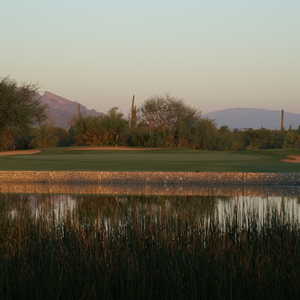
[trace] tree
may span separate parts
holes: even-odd
[[[47,124],[43,124],[43,125],[37,128],[34,128],[33,133],[33,137],[31,142],[31,146],[38,148],[44,148],[60,146],[66,146],[70,145],[69,136],[66,130],[62,128],[52,126]]]
[[[216,149],[218,133],[215,123],[212,120],[208,119],[199,119],[195,128],[195,133],[193,137],[193,141],[192,143],[196,148],[201,149],[210,150],[214,150]]]
[[[165,96],[160,96],[151,98],[145,101],[140,110],[141,114],[141,123],[146,127],[147,127],[150,133],[153,145],[160,146],[184,146],[189,143],[188,138],[190,131],[196,124],[200,117],[200,113],[196,110],[183,103],[182,100],[167,95]]]
[[[122,138],[124,134],[128,127],[128,121],[124,119],[123,114],[118,111],[118,108],[114,107],[115,108],[110,109],[107,114],[97,117],[87,116],[89,117],[82,117],[77,120],[74,125],[70,128],[69,132],[72,137],[77,145],[118,145],[122,142]]]
[[[104,115],[102,123],[106,133],[105,138],[106,136],[104,143],[112,145],[119,145],[123,134],[128,127],[128,121],[124,119],[124,117],[123,113],[119,112],[118,107],[114,107],[110,109],[106,115]]]
[[[152,129],[160,128],[167,129],[171,129],[177,126],[182,122],[186,120],[190,120],[197,117],[198,111],[184,104],[182,100],[167,95],[163,96],[153,97],[145,101],[141,108],[141,119]]]
[[[18,86],[16,82],[6,78],[0,81],[0,149],[15,149],[17,145],[17,139],[29,133],[31,127],[43,121],[46,117],[44,108],[39,101],[36,87],[30,84]]]

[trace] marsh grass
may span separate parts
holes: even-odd
[[[175,299],[300,299],[300,225],[298,219],[283,206],[280,210],[267,207],[262,218],[256,211],[244,211],[238,204],[224,214],[214,213],[199,217],[191,218],[176,214],[167,215],[160,210],[151,214],[140,214],[137,210],[131,209],[124,212],[122,218],[107,218],[94,207],[94,214],[90,216],[81,210],[71,210],[60,215],[55,209],[50,213],[41,209],[38,214],[33,215],[31,210],[20,200],[18,214],[9,214],[2,204],[0,216],[0,299]]]

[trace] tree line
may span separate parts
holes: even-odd
[[[3,79],[0,83],[0,150],[9,150],[35,148],[41,148],[76,145],[81,146],[129,146],[152,147],[187,148],[210,150],[236,150],[259,149],[292,148],[300,148],[300,129],[278,130],[258,129],[232,130],[225,126],[218,128],[213,120],[203,118],[198,110],[188,105],[181,100],[168,95],[148,98],[139,108],[132,103],[131,112],[128,118],[115,106],[106,113],[99,116],[75,116],[70,128],[67,130],[53,126],[47,121],[46,108],[39,101],[36,88],[32,85],[18,85],[13,80]]]

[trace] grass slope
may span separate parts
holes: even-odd
[[[66,148],[56,148],[54,149],[48,149],[39,154],[19,156],[4,156],[0,157],[0,170],[81,170],[104,171],[209,171],[236,171],[259,172],[300,172],[300,164],[293,164],[279,161],[289,155],[295,155],[300,154],[300,151],[292,150],[272,150],[256,151],[228,152],[185,150],[134,151],[66,151]]]

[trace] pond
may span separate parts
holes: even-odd
[[[238,223],[242,224],[244,219],[249,216],[257,215],[261,222],[265,219],[267,214],[275,211],[279,214],[284,213],[295,221],[299,221],[300,215],[300,196],[288,194],[289,195],[279,194],[271,195],[267,194],[261,195],[244,193],[232,195],[215,195],[211,192],[206,195],[156,195],[147,194],[141,195],[114,195],[80,194],[22,194],[0,193],[0,200],[1,214],[9,216],[16,219],[26,215],[26,218],[32,218],[33,220],[44,219],[53,219],[57,224],[63,222],[68,218],[83,224],[91,222],[102,221],[106,223],[117,223],[121,224],[133,218],[137,221],[142,221],[146,218],[155,224],[159,220],[162,222],[167,219],[182,220],[192,223],[203,220],[218,217],[220,223],[230,217],[236,217],[236,212],[238,212]]]
[[[38,185],[0,185],[0,299],[220,299],[296,299],[300,294],[300,190],[296,187],[290,188],[268,187],[210,187],[192,186],[181,188],[174,186],[138,186],[110,185],[106,186]]]

